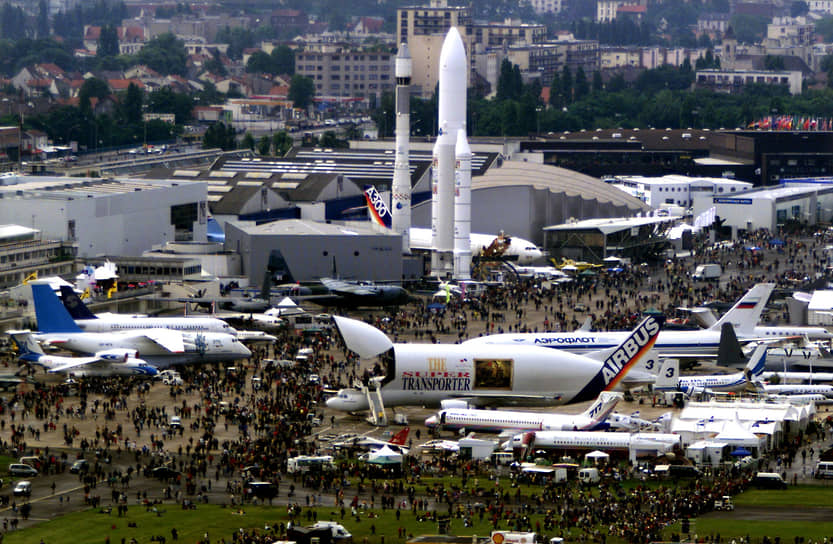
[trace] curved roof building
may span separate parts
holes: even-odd
[[[517,161],[504,161],[501,166],[492,167],[483,175],[472,179],[472,232],[495,233],[501,231],[530,240],[539,245],[543,244],[543,227],[567,222],[571,218],[579,220],[593,218],[622,217],[632,216],[638,212],[648,212],[651,208],[641,201],[598,179],[567,169],[533,162]],[[428,200],[414,207],[412,216],[415,225],[430,226],[431,204]]]

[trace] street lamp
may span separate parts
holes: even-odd
[[[539,106],[536,107],[536,123],[537,127],[536,136],[540,135],[541,131],[540,126],[540,114],[543,110],[543,107],[539,105]]]

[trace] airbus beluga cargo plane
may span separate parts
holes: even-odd
[[[446,399],[461,399],[472,405],[551,405],[577,403],[595,399],[601,392],[615,390],[625,379],[627,374],[647,356],[655,342],[661,328],[662,318],[647,317],[614,349],[585,356],[533,346],[442,344],[395,344],[381,331],[361,321],[335,316],[334,322],[348,349],[365,359],[381,355],[385,371],[378,387],[385,405],[440,405]],[[369,409],[367,394],[357,389],[343,389],[327,401],[327,407],[345,411],[360,411]]]

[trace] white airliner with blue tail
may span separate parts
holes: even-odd
[[[721,335],[721,329],[724,323],[732,323],[739,341],[750,341],[773,337],[760,327],[756,327],[766,303],[774,287],[771,282],[754,285],[720,320],[707,329],[692,331],[665,330],[660,333],[654,348],[661,358],[717,358]],[[579,330],[567,332],[515,333],[488,335],[464,341],[463,345],[478,344],[493,344],[530,345],[557,349],[582,354],[610,348],[620,343],[630,333],[623,331],[594,332]],[[789,327],[784,327],[783,334],[787,336]]]
[[[149,377],[157,374],[157,369],[143,360],[137,357],[138,351],[129,349],[112,349],[100,351],[89,357],[66,357],[46,355],[32,336],[30,330],[8,332],[18,349],[19,360],[30,364],[44,367],[48,373],[59,373],[86,376],[140,375]]]
[[[762,376],[765,367],[767,346],[761,343],[756,349],[743,371],[729,374],[717,375],[680,376],[678,360],[670,360],[664,363],[659,372],[653,390],[659,392],[666,392],[677,391],[682,392],[689,396],[699,393],[732,392],[737,392],[745,389]]]
[[[608,427],[606,420],[623,396],[620,392],[602,392],[589,408],[580,414],[541,413],[514,411],[466,409],[451,408],[442,410],[424,421],[428,428],[438,427],[444,430],[491,431],[570,430],[580,430],[584,431],[601,430]]]

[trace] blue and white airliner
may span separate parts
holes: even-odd
[[[653,350],[662,358],[713,358],[717,357],[721,334],[721,329],[724,323],[731,323],[734,327],[737,337],[741,342],[774,338],[772,331],[778,331],[777,336],[787,337],[802,334],[802,327],[756,327],[766,303],[774,287],[771,282],[754,285],[720,320],[707,329],[691,331],[662,330]],[[498,344],[531,345],[559,349],[575,353],[584,354],[607,349],[619,344],[630,333],[622,331],[595,332],[578,330],[571,332],[517,333],[488,335],[468,340],[462,344]]]

